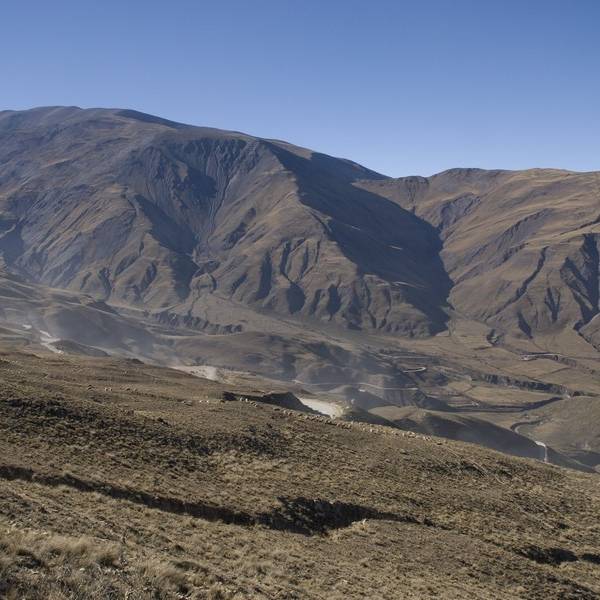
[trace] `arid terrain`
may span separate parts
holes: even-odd
[[[597,598],[600,594],[600,530],[597,517],[600,506],[597,476],[497,453],[477,446],[415,434],[384,426],[351,423],[279,407],[276,399],[259,400],[266,388],[244,391],[190,375],[125,359],[55,355],[44,349],[38,352],[3,351],[0,357],[1,390],[0,433],[0,596],[7,598],[428,598]]]
[[[431,177],[390,178],[353,163],[279,141],[177,123],[129,110],[54,107],[0,113],[0,598],[399,598],[508,598],[595,598],[600,596],[599,502],[600,430],[600,175],[547,169],[520,171],[449,170]]]

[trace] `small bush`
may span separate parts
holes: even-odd
[[[171,563],[166,563],[155,560],[146,562],[143,568],[143,573],[152,583],[157,589],[174,589],[179,592],[184,593],[188,591],[189,583],[187,573]]]

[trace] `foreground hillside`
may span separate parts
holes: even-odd
[[[255,401],[233,400],[223,400],[224,385],[130,360],[74,357],[4,350],[0,360],[0,596],[8,598],[430,598],[597,598],[600,594],[600,494],[595,476],[500,454],[479,447],[372,425],[340,422]],[[260,397],[258,388],[247,392]]]

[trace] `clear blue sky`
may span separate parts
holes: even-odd
[[[0,51],[2,58],[0,109],[19,109],[42,105],[67,105],[133,108],[183,122],[243,131],[260,136],[283,139],[334,155],[347,157],[388,175],[429,174],[454,166],[494,168],[559,167],[581,170],[600,170],[600,0],[212,0],[120,0],[10,0],[1,4]]]

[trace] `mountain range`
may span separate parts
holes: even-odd
[[[0,246],[6,266],[33,282],[94,295],[108,302],[167,312],[180,322],[241,326],[242,322],[219,323],[210,310],[225,304],[234,312],[237,306],[334,323],[350,328],[422,336],[445,329],[450,309],[525,337],[571,327],[591,343],[599,346],[599,284],[600,180],[597,174],[547,170],[517,172],[456,169],[431,177],[387,178],[358,165],[283,143],[220,130],[186,126],[127,110],[52,108],[0,113]]]
[[[5,338],[27,344],[69,339],[75,347],[133,356],[163,364],[212,365],[297,384],[380,418],[384,407],[416,406],[421,410],[475,412],[465,426],[476,429],[472,441],[487,442],[489,420],[506,431],[506,440],[493,446],[511,450],[524,410],[533,434],[539,408],[579,395],[595,408],[600,340],[600,175],[551,169],[519,171],[454,169],[429,177],[390,178],[354,163],[278,141],[228,131],[185,125],[130,110],[51,107],[0,113],[0,318]],[[553,443],[567,455],[594,467],[600,447],[600,431],[593,429],[585,440],[568,440],[554,431]],[[452,435],[456,419],[454,415],[435,431]],[[477,424],[483,415],[487,423],[477,434]],[[404,415],[389,420],[403,427]],[[487,392],[470,393],[478,385]]]

